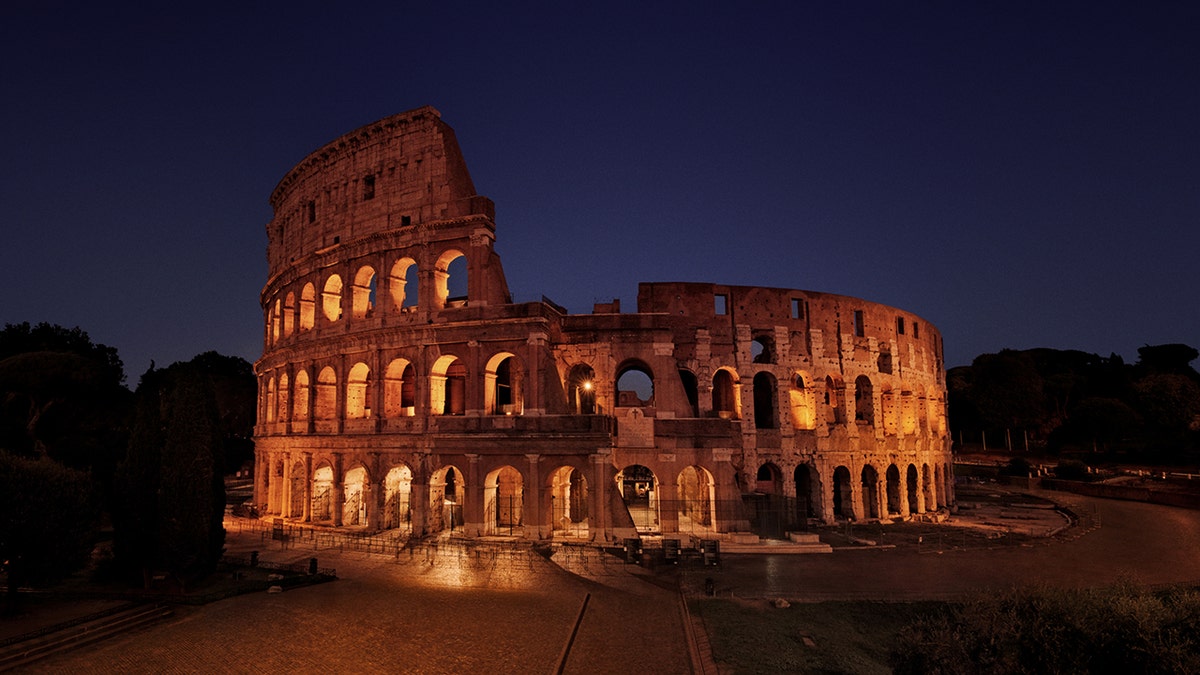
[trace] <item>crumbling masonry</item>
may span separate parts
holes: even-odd
[[[694,283],[640,284],[635,313],[621,313],[619,302],[597,305],[591,315],[572,315],[549,301],[512,303],[495,244],[494,203],[477,194],[452,130],[432,107],[422,107],[360,128],[315,151],[286,175],[269,198],[275,214],[268,226],[269,278],[261,294],[266,324],[264,354],[256,365],[260,393],[256,441],[255,500],[267,515],[370,532],[393,529],[418,537],[450,529],[469,537],[495,535],[601,541],[648,534],[719,539],[739,532],[777,538],[814,522],[914,517],[954,503],[940,334],[914,314],[860,299],[810,291]]]

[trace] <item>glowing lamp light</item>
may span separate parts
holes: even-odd
[[[592,382],[590,381],[587,381],[583,382],[582,387],[584,391],[591,391],[593,387]]]

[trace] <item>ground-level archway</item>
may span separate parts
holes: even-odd
[[[653,472],[647,467],[640,465],[630,465],[617,474],[616,480],[618,489],[635,527],[639,533],[660,532],[658,482]]]
[[[463,512],[465,500],[466,487],[462,472],[452,465],[443,467],[432,474],[429,484],[429,519],[428,526],[431,532],[447,530],[451,531],[464,525]]]
[[[384,503],[382,523],[382,529],[411,528],[412,515],[411,502],[412,471],[407,465],[400,465],[389,470],[384,479]]]
[[[554,536],[587,537],[589,525],[588,490],[587,480],[582,471],[572,466],[561,466],[550,475],[552,532]]]
[[[714,531],[716,521],[715,512],[715,484],[712,474],[701,466],[688,466],[683,469],[677,478],[678,530],[682,532],[707,534]]]
[[[519,471],[511,466],[506,465],[489,473],[485,479],[484,510],[484,534],[503,534],[510,535],[518,533],[523,523],[523,505],[524,485],[523,477]]]

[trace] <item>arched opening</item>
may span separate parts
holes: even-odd
[[[371,417],[369,383],[369,367],[360,361],[352,367],[347,378],[346,415],[348,419],[362,419]]]
[[[624,468],[617,475],[616,479],[619,492],[635,527],[639,533],[659,532],[660,527],[658,510],[659,502],[657,479],[649,468],[641,465],[632,465]]]
[[[870,379],[865,376],[858,376],[855,381],[855,420],[863,423],[868,426],[874,426],[875,422],[875,417],[873,393],[873,386]]]
[[[343,487],[343,513],[342,520],[344,526],[361,526],[367,524],[367,510],[368,476],[366,470],[360,465],[346,472]]]
[[[782,490],[782,473],[776,464],[767,462],[760,465],[756,473],[754,492],[746,497],[753,513],[751,524],[752,530],[764,537],[773,538],[783,538],[789,519],[784,508]]]
[[[827,376],[825,380],[825,386],[824,399],[827,425],[839,425],[845,423],[844,392],[844,387],[841,379]]]
[[[764,334],[754,337],[751,346],[752,363],[757,363],[766,364],[775,363],[775,349],[773,337]]]
[[[278,421],[285,422],[289,420],[289,394],[290,390],[288,374],[282,373],[279,380],[279,385],[277,397],[277,409],[276,418]]]
[[[308,371],[301,370],[296,373],[295,384],[295,396],[293,416],[294,419],[303,421],[308,419],[309,415],[310,392]]]
[[[487,475],[485,483],[484,506],[484,514],[485,534],[513,534],[523,525],[523,477],[520,472],[511,466],[505,465]]]
[[[589,364],[577,364],[571,368],[568,375],[567,384],[568,408],[574,414],[593,414],[597,413],[596,406],[595,373]]]
[[[678,528],[680,532],[712,532],[716,521],[715,514],[715,483],[710,472],[700,466],[688,466],[683,469],[677,478],[677,497],[679,506],[678,519]]]
[[[322,293],[322,312],[326,319],[330,321],[336,321],[341,318],[342,310],[341,305],[343,285],[340,275],[332,274],[326,281]]]
[[[582,472],[570,466],[561,466],[550,475],[551,498],[552,530],[555,536],[587,537],[589,524],[588,497],[588,488],[586,479]]]
[[[617,372],[616,388],[617,394],[617,406],[624,407],[654,407],[654,387],[652,370],[639,362],[627,362]]]
[[[850,518],[852,514],[851,510],[852,496],[851,475],[849,469],[844,466],[838,466],[835,470],[833,476],[833,515],[837,518]]]
[[[812,391],[806,386],[803,374],[796,374],[793,380],[792,387],[789,393],[789,399],[793,416],[793,425],[796,430],[809,430],[815,428],[816,414]]]
[[[894,464],[890,464],[886,471],[886,505],[888,513],[897,515],[901,513],[901,481],[899,469]]]
[[[691,417],[699,417],[699,401],[698,382],[695,374],[688,370],[680,369],[678,371],[683,389],[691,412]]]
[[[468,298],[468,284],[466,259],[463,253],[452,249],[444,252],[439,258],[435,266],[435,294],[439,308],[459,307],[466,306]]]
[[[356,319],[366,318],[372,316],[374,310],[376,298],[376,277],[375,270],[369,266],[363,266],[356,272],[352,288],[352,317]]]
[[[492,357],[487,364],[485,371],[484,385],[485,399],[484,405],[489,414],[498,415],[519,415],[523,413],[523,392],[524,372],[523,365],[512,353],[502,352]]]
[[[302,288],[300,304],[299,325],[299,330],[304,331],[310,330],[314,327],[315,319],[315,286],[311,283],[306,283]]]
[[[876,470],[870,464],[863,467],[861,474],[861,481],[863,514],[864,518],[871,519],[877,519],[880,517],[879,508],[878,485],[878,475]]]
[[[740,409],[738,389],[735,385],[735,376],[728,368],[722,368],[717,370],[713,377],[712,396],[712,408],[717,416],[724,419],[736,419],[740,417]]]
[[[416,307],[418,299],[418,279],[416,262],[411,258],[405,257],[399,260],[393,265],[389,274],[389,290],[395,310],[403,312],[412,311]]]
[[[466,369],[460,360],[453,356],[446,355],[439,358],[435,363],[430,379],[431,413],[435,415],[464,415],[466,402]]]
[[[384,402],[385,416],[391,418],[415,415],[415,388],[416,383],[415,370],[407,360],[402,358],[392,360],[385,371],[384,384]]]
[[[294,292],[288,292],[285,301],[283,309],[283,333],[284,337],[288,337],[292,335],[295,330],[296,310],[296,298]]]
[[[915,513],[924,513],[923,505],[919,499],[919,480],[918,471],[914,464],[910,464],[906,471],[906,488],[908,503],[908,510],[910,514]]]
[[[925,510],[937,510],[937,486],[934,482],[934,472],[931,471],[928,464],[920,465],[920,483],[925,490]]]
[[[314,471],[312,482],[311,518],[313,522],[332,521],[332,507],[333,469],[327,464],[321,466]]]
[[[271,334],[271,340],[272,344],[277,343],[280,338],[282,329],[281,308],[281,301],[277,298],[273,304],[270,314]]]
[[[290,503],[289,508],[290,516],[294,518],[303,518],[305,502],[307,496],[305,488],[308,480],[305,471],[305,467],[303,462],[296,462],[292,467],[290,479]]]
[[[755,416],[755,427],[761,429],[774,429],[779,427],[776,402],[776,379],[772,374],[765,372],[759,372],[754,377],[753,381]]]
[[[384,505],[382,523],[382,529],[411,528],[411,494],[412,472],[408,466],[400,465],[390,469],[385,477],[384,486]]]
[[[806,527],[809,518],[819,518],[821,514],[820,496],[821,492],[819,475],[817,470],[812,464],[801,464],[794,470],[794,478],[796,490],[796,513],[798,521]]]
[[[317,379],[314,412],[314,417],[319,420],[331,420],[336,418],[336,407],[337,377],[332,367],[325,366],[320,372]]]
[[[451,465],[438,470],[431,476],[429,486],[430,510],[430,519],[429,526],[431,531],[452,530],[463,525],[463,509],[466,486],[460,471]]]
[[[269,423],[275,421],[276,407],[277,403],[276,396],[276,381],[273,376],[268,379],[266,401],[265,400],[266,416],[266,421]]]

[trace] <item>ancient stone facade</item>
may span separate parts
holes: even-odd
[[[861,299],[810,291],[694,283],[640,284],[635,313],[621,313],[619,302],[597,305],[591,315],[572,315],[548,301],[513,304],[494,245],[494,204],[476,193],[452,129],[428,106],[364,126],[315,151],[285,176],[271,196],[274,217],[268,226],[269,278],[260,296],[266,321],[264,355],[255,365],[260,384],[255,499],[265,513],[315,524],[422,536],[450,529],[470,537],[493,535],[609,541],[644,534],[719,538],[735,531],[775,537],[813,522],[911,517],[953,504],[941,339],[935,327],[911,313]]]

